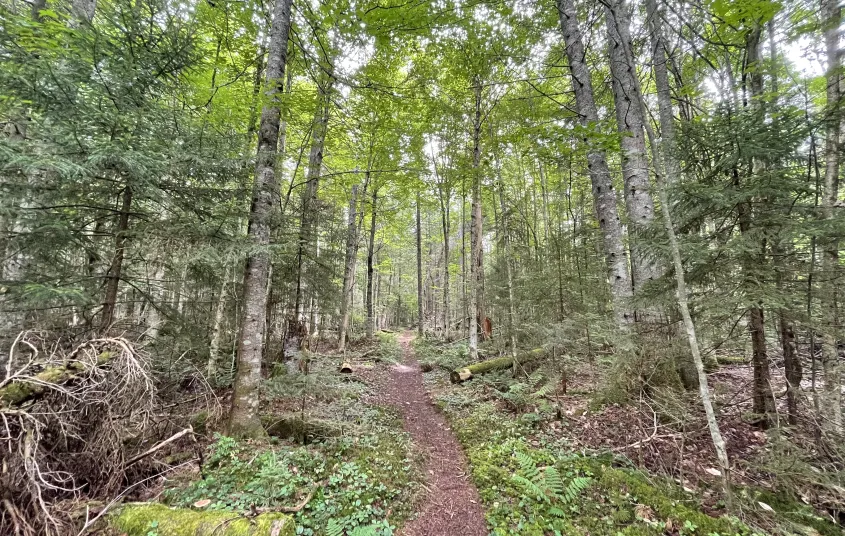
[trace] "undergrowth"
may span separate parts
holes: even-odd
[[[308,502],[294,517],[299,535],[331,534],[337,528],[350,534],[354,530],[367,528],[372,535],[385,536],[392,534],[395,527],[387,522],[388,510],[402,518],[402,508],[411,494],[412,461],[407,457],[407,443],[396,435],[373,434],[355,438],[344,437],[330,442],[301,446],[266,446],[256,450],[256,444],[240,442],[225,436],[217,436],[216,440],[208,449],[208,456],[200,479],[186,482],[175,482],[164,492],[165,503],[175,506],[189,507],[199,501],[211,500],[206,509],[244,511],[296,505],[310,495]]]
[[[170,483],[164,494],[164,502],[174,506],[189,507],[200,501],[211,501],[203,508],[238,512],[261,511],[301,505],[308,498],[301,510],[293,514],[297,535],[391,536],[398,522],[409,515],[418,476],[411,455],[410,441],[402,429],[401,418],[394,411],[361,402],[361,398],[372,389],[364,378],[337,372],[335,360],[319,357],[312,360],[310,374],[292,373],[272,377],[264,383],[265,419],[269,423],[289,422],[288,427],[307,426],[308,433],[271,437],[269,443],[243,442],[217,434],[208,449],[200,476],[187,475]],[[394,334],[380,333],[377,357],[385,362],[397,359],[401,350]]]
[[[555,406],[539,401],[546,395],[538,375],[516,382],[504,378],[491,378],[455,386],[449,385],[444,371],[433,370],[426,378],[439,406],[444,410],[469,458],[473,479],[479,490],[493,535],[543,536],[548,535],[633,536],[669,535],[678,536],[758,536],[763,533],[734,516],[709,514],[699,495],[685,490],[669,479],[639,471],[626,459],[610,454],[577,452],[564,440],[542,432],[538,424],[555,418]],[[791,516],[792,523],[779,516],[780,533],[813,535],[834,534],[837,529],[830,524],[820,523],[818,518],[807,517]],[[749,504],[764,497],[758,492],[740,490],[738,498]],[[448,360],[453,356],[436,357],[437,350],[429,343],[420,343],[417,347],[429,352],[431,361]],[[779,511],[786,512],[796,507],[777,503]]]

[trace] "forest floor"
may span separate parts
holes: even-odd
[[[423,385],[423,378],[410,343],[414,337],[413,333],[408,331],[399,336],[403,361],[392,366],[388,384],[385,389],[386,401],[401,414],[405,429],[409,434],[416,448],[424,454],[425,464],[423,469],[425,496],[418,509],[419,515],[407,523],[399,533],[404,536],[437,536],[446,535],[483,536],[488,534],[487,525],[478,492],[470,480],[468,463],[460,445],[445,418],[436,408]]]
[[[464,344],[415,337],[413,332],[380,332],[375,339],[354,341],[343,354],[329,344],[312,352],[308,374],[281,365],[264,381],[262,413],[270,438],[257,441],[237,441],[214,432],[220,422],[197,428],[197,446],[205,453],[190,468],[171,474],[132,499],[158,500],[183,512],[247,516],[256,509],[291,511],[298,536],[759,536],[763,535],[840,536],[841,530],[824,511],[810,508],[811,491],[784,480],[768,454],[783,450],[772,438],[750,426],[743,417],[746,370],[729,366],[712,375],[729,449],[735,464],[737,515],[731,515],[721,499],[715,462],[692,394],[656,391],[646,399],[615,403],[603,398],[597,369],[602,365],[582,359],[552,359],[538,371],[514,379],[510,370],[488,373],[461,384],[451,384],[448,372],[469,362]],[[178,536],[192,534],[157,530],[159,518],[140,519],[134,532],[123,527],[116,534]],[[418,361],[433,365],[423,374]]]

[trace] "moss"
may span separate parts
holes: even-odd
[[[251,519],[244,518],[232,512],[218,511],[198,511],[187,509],[174,509],[161,504],[151,503],[128,504],[111,517],[111,525],[129,536],[147,536],[151,534],[158,536],[232,536],[295,536],[295,524],[289,515],[274,513],[263,514]]]

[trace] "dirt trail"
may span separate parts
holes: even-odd
[[[444,416],[437,410],[423,386],[422,375],[409,342],[414,338],[413,332],[405,332],[398,338],[402,348],[403,364],[394,365],[390,375],[390,382],[386,389],[386,401],[400,411],[407,431],[416,445],[426,456],[424,471],[427,492],[419,509],[418,517],[410,521],[400,532],[400,536],[488,536],[488,531],[478,492],[470,481],[468,463]]]

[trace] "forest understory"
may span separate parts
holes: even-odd
[[[845,65],[845,6],[834,0],[0,0],[0,536],[642,536],[825,536],[842,534],[845,523]]]
[[[844,496],[835,481],[809,477],[801,471],[824,458],[801,458],[814,450],[812,431],[792,428],[786,438],[762,430],[753,420],[747,385],[751,381],[746,362],[724,351],[712,383],[732,466],[733,505],[726,505],[720,484],[719,465],[695,398],[673,388],[617,403],[600,379],[611,362],[599,352],[587,357],[549,351],[542,365],[514,374],[513,367],[485,373],[464,382],[451,382],[450,374],[467,364],[467,344],[386,331],[378,333],[378,342],[360,341],[340,353],[330,340],[317,345],[305,374],[293,363],[276,368],[264,382],[261,415],[267,438],[238,440],[222,435],[221,411],[232,391],[182,385],[178,388],[180,407],[145,432],[150,438],[132,449],[150,455],[119,461],[107,456],[120,447],[90,443],[81,455],[97,462],[84,468],[68,467],[91,484],[123,464],[124,472],[111,488],[88,488],[63,501],[51,503],[52,489],[43,490],[57,533],[154,536],[269,534],[415,536],[440,535],[746,535],[841,535]],[[6,515],[20,516],[19,524],[10,523],[10,534],[27,534],[25,514],[6,496]],[[492,343],[480,347],[488,357],[502,353]],[[28,463],[51,463],[37,457]]]

